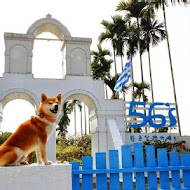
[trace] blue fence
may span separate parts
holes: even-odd
[[[190,154],[181,154],[179,158],[178,152],[169,152],[169,161],[166,149],[162,148],[157,150],[157,159],[155,155],[155,150],[154,146],[146,146],[144,155],[142,143],[134,143],[134,150],[132,154],[131,146],[128,145],[122,146],[122,165],[120,169],[119,164],[118,150],[109,150],[109,168],[107,168],[106,159],[106,153],[96,153],[96,169],[93,169],[93,158],[89,156],[83,157],[82,162],[82,168],[79,169],[79,162],[72,163],[72,184],[73,190],[92,190],[93,188],[99,190],[121,190],[119,189],[128,190],[143,190],[147,189],[151,190],[162,189],[173,189],[177,190],[184,189],[190,189]],[[135,174],[136,178],[135,183],[133,179],[133,174]],[[82,174],[82,179],[80,179],[80,174]],[[182,174],[180,178],[180,176],[180,170]]]

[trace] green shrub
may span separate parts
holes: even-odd
[[[56,147],[57,149],[56,154],[57,160],[61,161],[62,162],[66,161],[71,162],[76,161],[80,161],[83,155],[84,155],[84,151],[85,151],[83,147],[71,146],[66,147],[64,148],[57,145]]]
[[[58,161],[65,162],[63,161],[74,162],[76,161],[79,162],[81,165],[82,161],[82,156],[90,156],[91,154],[91,137],[90,135],[86,135],[84,136],[76,139],[72,138],[68,139],[64,138],[61,138],[57,139],[56,152],[56,157]]]
[[[160,148],[166,148],[168,154],[170,153],[168,152],[175,151],[176,151],[180,153],[189,152],[190,152],[190,150],[186,148],[185,143],[185,141],[171,142],[170,142],[166,140],[163,141],[159,140],[151,140],[143,142],[144,152],[145,150],[145,146],[148,145],[154,145],[155,149],[155,154],[157,158],[157,149]]]
[[[10,132],[3,132],[0,136],[0,145],[1,145],[13,134]]]

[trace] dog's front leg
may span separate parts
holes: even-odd
[[[27,160],[26,162],[28,154],[27,156],[25,155],[21,158],[20,163],[21,164],[28,165],[28,164]]]
[[[37,147],[36,151],[36,155],[37,161],[38,164],[42,164],[43,163],[42,158],[41,152],[39,147],[38,149]]]
[[[52,162],[47,160],[46,151],[46,143],[41,142],[39,145],[39,149],[40,151],[41,157],[45,165],[49,165],[53,163]]]

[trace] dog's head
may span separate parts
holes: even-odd
[[[44,93],[42,93],[41,98],[41,103],[38,109],[38,111],[39,113],[50,117],[56,119],[58,116],[61,109],[61,94],[60,94],[56,97],[51,98],[46,96]]]

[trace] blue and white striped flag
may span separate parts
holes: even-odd
[[[128,82],[130,77],[131,77],[131,72],[130,61],[129,59],[125,65],[124,69],[123,69],[121,74],[118,79],[115,85],[114,90],[117,92],[121,92],[123,88],[124,85]]]

